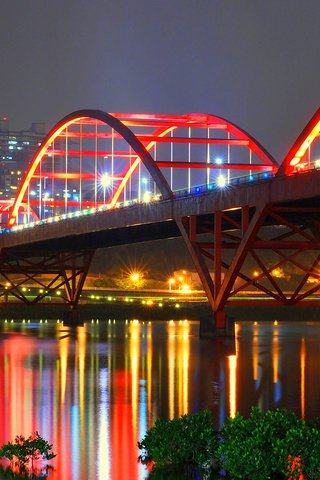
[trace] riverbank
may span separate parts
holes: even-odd
[[[144,305],[140,303],[123,303],[113,302],[104,304],[80,304],[78,308],[79,314],[81,321],[91,321],[92,319],[107,320],[111,319],[126,320],[138,319],[147,321],[152,320],[178,320],[182,319],[195,320],[199,320],[204,317],[209,317],[210,313],[209,307],[207,303],[170,304],[156,305]],[[62,320],[65,312],[69,309],[63,304],[46,304],[28,305],[13,303],[11,304],[0,304],[0,319],[14,319],[37,320],[41,319],[56,320]]]
[[[137,319],[146,321],[153,320],[177,320],[186,319],[194,321],[198,321],[203,318],[210,318],[211,312],[208,303],[204,302],[170,303],[147,305],[140,302],[129,303],[119,302],[112,302],[108,303],[92,303],[80,304],[78,308],[81,321],[91,321],[92,319],[107,320],[111,319],[126,320],[130,320]],[[235,321],[255,321],[259,322],[268,321],[320,321],[320,307],[290,306],[285,306],[273,307],[252,305],[243,307],[232,306],[225,309],[228,317]],[[32,305],[28,305],[17,303],[0,304],[0,319],[35,320],[43,319],[54,320],[62,320],[64,314],[68,309],[65,304],[51,304],[47,303]]]

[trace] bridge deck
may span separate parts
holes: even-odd
[[[166,238],[173,238],[181,235],[175,221],[192,215],[201,216],[209,215],[216,211],[234,210],[235,219],[241,213],[236,210],[248,206],[251,210],[269,203],[288,206],[288,215],[290,210],[289,206],[294,206],[294,215],[299,215],[299,207],[318,207],[320,198],[319,186],[320,178],[320,170],[314,170],[289,176],[274,177],[270,179],[258,182],[254,182],[219,190],[148,204],[141,204],[64,220],[58,222],[39,225],[32,228],[0,235],[0,247],[2,251],[6,249],[23,250],[32,250],[36,253],[38,249],[45,250],[57,250],[61,248],[73,250],[87,248],[99,248],[140,242]]]

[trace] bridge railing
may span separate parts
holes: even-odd
[[[68,220],[74,218],[105,212],[118,209],[129,208],[139,205],[151,204],[166,200],[162,198],[161,194],[157,194],[156,196],[150,197],[148,201],[139,201],[138,198],[123,202],[118,202],[113,205],[102,205],[98,207],[93,207],[77,211],[46,218],[36,221],[16,225],[11,228],[0,227],[0,234],[8,233],[12,233],[26,229],[34,228],[34,227]],[[181,198],[200,195],[220,190],[224,188],[236,187],[247,184],[253,183],[264,182],[269,180],[275,176],[275,174],[271,172],[264,172],[253,175],[249,175],[230,179],[230,182],[223,187],[217,185],[213,183],[198,186],[190,188],[190,190],[184,189],[173,191],[174,198]],[[320,165],[314,165],[308,169],[306,168],[297,172],[292,173],[292,175],[300,175],[311,171],[320,169]]]
[[[129,208],[139,205],[156,203],[160,201],[165,201],[159,193],[157,196],[150,197],[148,201],[138,201],[138,199],[134,199],[124,202],[119,202],[113,205],[102,205],[98,207],[93,207],[77,211],[46,218],[36,221],[16,225],[11,228],[0,227],[0,234],[12,233],[42,225],[50,224],[84,216],[101,213],[116,209]],[[270,180],[275,175],[271,172],[263,172],[253,175],[249,175],[232,179],[231,179],[229,183],[222,187],[213,183],[190,188],[190,190],[182,189],[173,192],[174,198],[180,198],[194,196],[220,190],[224,188],[235,187],[246,184]]]
[[[177,198],[193,195],[198,195],[204,193],[208,193],[230,187],[238,186],[249,183],[269,180],[270,178],[274,177],[275,174],[271,172],[264,172],[253,175],[250,175],[239,177],[232,179],[226,184],[223,186],[219,186],[213,183],[193,187],[189,190],[183,189],[174,191],[174,196]]]

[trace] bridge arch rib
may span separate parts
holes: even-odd
[[[9,220],[9,226],[30,222],[33,216],[45,221],[90,208],[112,207],[118,202],[142,201],[144,197],[171,198],[176,192],[199,193],[202,187],[211,189],[220,184],[239,183],[245,177],[273,173],[277,170],[277,163],[256,140],[234,124],[220,117],[204,114],[170,115],[106,113],[98,110],[79,110],[66,116],[53,127],[36,153],[17,193]],[[21,214],[22,205],[26,206]]]
[[[67,131],[68,127],[77,124],[79,121],[81,126],[85,120],[92,120],[106,125],[111,127],[112,132],[116,132],[125,140],[145,166],[156,183],[162,195],[169,198],[171,197],[172,193],[164,177],[152,158],[150,154],[129,128],[125,125],[117,118],[105,112],[98,110],[79,110],[68,115],[58,122],[50,131],[46,136],[43,142],[36,153],[26,173],[16,196],[9,220],[9,226],[15,225],[19,209],[32,179],[44,156],[48,155],[48,149],[52,143],[63,131]],[[68,150],[66,146],[65,154],[67,163]],[[45,173],[43,178],[48,178]],[[65,178],[67,178],[67,172],[65,172]],[[41,196],[41,188],[38,196]],[[97,156],[98,150],[95,151]],[[97,134],[95,139],[97,142]],[[78,154],[81,155],[81,150]]]
[[[320,107],[312,117],[290,149],[280,166],[277,175],[289,175],[320,167]]]

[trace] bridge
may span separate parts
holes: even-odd
[[[35,154],[14,199],[0,204],[1,233],[0,238],[0,296],[12,295],[25,304],[39,302],[56,291],[63,289],[61,297],[70,306],[70,317],[76,319],[79,299],[95,251],[99,248],[182,236],[193,260],[213,313],[212,329],[223,332],[226,327],[225,306],[233,303],[241,292],[250,290],[262,293],[270,304],[285,305],[314,305],[320,286],[319,256],[320,242],[319,200],[320,196],[320,108],[296,140],[283,161],[279,163],[250,135],[232,123],[220,117],[205,114],[169,115],[107,113],[96,110],[81,110],[66,116],[52,128]],[[25,286],[31,281],[39,285],[40,293],[30,301],[25,293]]]

